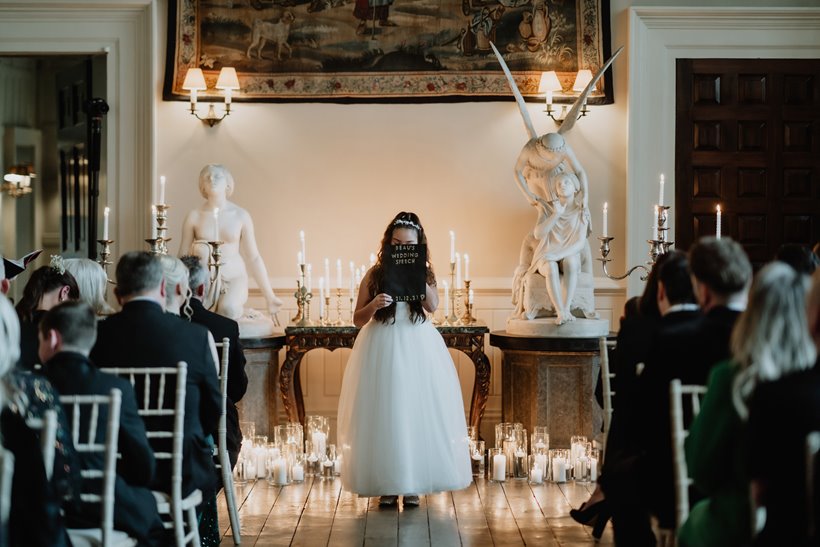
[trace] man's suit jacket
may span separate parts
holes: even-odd
[[[229,318],[207,310],[199,299],[191,298],[190,305],[193,313],[191,318],[192,322],[205,326],[212,334],[216,342],[221,342],[226,336],[230,341],[230,351],[228,365],[227,406],[226,414],[227,432],[227,448],[229,452],[238,453],[242,439],[239,423],[238,413],[235,404],[241,400],[247,390],[248,380],[245,370],[246,361],[239,338],[239,330],[237,322]],[[220,358],[223,350],[219,349]]]
[[[83,355],[71,352],[60,352],[48,361],[45,367],[45,375],[61,395],[108,395],[111,389],[116,388],[122,392],[118,444],[118,450],[121,456],[117,464],[117,480],[115,486],[115,509],[114,518],[115,528],[125,531],[131,536],[139,539],[141,545],[150,544],[163,530],[154,497],[149,488],[153,480],[155,468],[155,458],[147,438],[143,422],[138,413],[134,390],[128,381],[100,371]],[[95,505],[82,505],[77,512],[67,512],[68,527],[99,527],[99,507]],[[84,453],[79,455],[84,469],[104,469],[104,455],[97,453],[92,454]],[[96,434],[98,439],[105,439],[109,408],[102,406],[99,413]],[[66,414],[71,414],[71,407],[65,407]],[[87,417],[83,416],[81,423],[86,423]]]
[[[184,462],[182,468],[183,496],[198,488],[207,496],[214,491],[216,474],[213,462],[211,444],[205,440],[206,435],[215,433],[221,409],[221,395],[218,383],[216,368],[208,342],[208,332],[205,328],[164,312],[158,303],[146,299],[128,302],[121,311],[98,323],[98,337],[90,360],[99,367],[119,367],[175,366],[178,361],[187,362],[187,377],[183,444]],[[171,469],[169,460],[159,460],[153,488],[169,493],[171,485]],[[166,385],[166,401],[174,401],[174,384]],[[141,392],[141,385],[137,383],[136,390],[139,398]],[[147,429],[152,429],[152,421],[146,420]],[[166,447],[170,452],[170,441]]]
[[[655,512],[664,527],[674,526],[674,479],[672,463],[669,383],[677,377],[684,384],[706,385],[712,366],[730,357],[729,339],[734,323],[740,313],[720,306],[702,315],[696,311],[682,311],[668,314],[662,318],[658,333],[653,341],[648,360],[638,383],[638,402],[637,433],[640,437],[639,443],[645,451],[651,476],[657,477],[660,487],[653,490]],[[685,425],[692,421],[687,410],[684,420]]]

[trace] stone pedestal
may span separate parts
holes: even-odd
[[[520,422],[530,433],[535,425],[544,425],[548,427],[551,447],[569,448],[571,435],[584,435],[591,439],[601,441],[602,410],[594,399],[594,391],[599,373],[600,364],[597,338],[533,337],[512,335],[504,331],[490,333],[490,345],[500,348],[503,352],[502,371],[502,418],[504,422]]]
[[[253,421],[256,425],[256,431],[258,435],[267,435],[272,441],[273,427],[278,425],[278,408],[279,388],[278,384],[279,370],[279,350],[284,347],[285,339],[284,333],[268,337],[260,338],[241,338],[246,360],[246,373],[248,377],[248,385],[246,393],[242,400],[237,404],[240,421]]]

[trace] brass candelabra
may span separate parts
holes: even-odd
[[[446,317],[443,318],[442,325],[456,325],[458,321],[458,317],[456,313],[455,304],[457,300],[456,295],[455,270],[456,262],[450,262],[450,281],[451,289],[449,297],[450,303],[449,301],[450,314]]]
[[[109,260],[111,253],[110,247],[114,242],[114,240],[106,239],[101,239],[96,241],[100,244],[102,248],[100,252],[100,256],[97,262],[101,265],[105,272],[108,283],[113,283],[108,276],[108,266],[113,263]]]
[[[297,289],[294,295],[297,305],[297,314],[293,319],[293,323],[298,327],[312,326],[313,323],[310,319],[310,302],[312,298],[312,293],[308,291],[305,282],[305,264],[300,264],[301,280],[297,280]]]
[[[168,229],[166,225],[168,208],[169,210],[171,205],[163,204],[156,204],[157,237],[158,243],[159,254],[167,255],[167,242],[173,238],[167,237],[166,239],[165,235]]]
[[[464,306],[465,310],[461,316],[459,320],[459,324],[464,325],[469,325],[475,323],[476,320],[474,316],[472,315],[473,305],[469,298],[470,292],[470,288],[471,280],[464,280],[465,287],[463,301]]]
[[[161,254],[161,246],[162,240],[159,238],[147,238],[144,242],[148,243],[150,248],[149,251],[151,254],[156,256]]]
[[[209,269],[214,270],[210,281],[213,287],[219,278],[221,266],[225,264],[221,262],[221,251],[220,246],[225,243],[221,241],[208,241],[209,249],[209,261],[208,263]]]
[[[601,262],[604,274],[607,278],[615,280],[620,280],[624,279],[640,268],[644,271],[640,278],[643,282],[647,279],[650,270],[660,255],[668,253],[670,248],[675,243],[667,240],[669,227],[668,222],[669,212],[670,206],[664,205],[659,205],[657,217],[657,239],[646,240],[649,246],[649,255],[650,259],[645,264],[639,264],[629,269],[622,275],[618,275],[610,274],[608,270],[608,263],[612,261],[608,257],[611,250],[610,244],[615,238],[610,236],[598,237],[601,243],[600,248],[601,255],[597,260]]]
[[[333,326],[342,326],[345,324],[342,318],[342,291],[340,287],[337,287],[336,292],[336,320],[329,324]],[[328,311],[328,317],[330,314],[328,309]]]

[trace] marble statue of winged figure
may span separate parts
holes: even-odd
[[[513,283],[514,318],[534,319],[542,310],[554,317],[557,325],[576,320],[576,316],[591,318],[595,316],[592,288],[591,255],[587,239],[591,231],[588,203],[588,176],[564,137],[572,128],[585,101],[604,73],[621,51],[623,46],[601,67],[572,106],[557,131],[540,135],[536,132],[523,98],[504,59],[495,46],[491,44],[506,76],[520,109],[529,137],[520,153],[515,166],[515,182],[528,201],[538,212],[538,219],[534,228],[524,239]],[[540,302],[528,285],[536,278],[532,274],[542,274],[545,280],[548,302]],[[586,272],[590,290],[577,293],[579,278]]]

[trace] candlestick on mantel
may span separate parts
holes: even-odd
[[[653,211],[652,239],[653,240],[658,240],[658,217],[659,209],[658,205],[655,205]]]
[[[464,274],[464,280],[466,281],[470,281],[470,260],[469,255],[465,253],[464,256],[464,263],[465,267]]]
[[[329,258],[324,258],[324,273],[326,289],[327,289],[329,294],[330,288],[330,265]]]
[[[103,236],[103,240],[107,241],[109,238],[109,222],[110,208],[105,206],[104,211]]]
[[[214,237],[213,241],[219,241],[219,208],[217,207],[213,209],[214,227]]]
[[[306,285],[308,293],[312,292],[312,264],[308,263],[306,266],[307,274],[306,273],[307,277]]]
[[[300,240],[300,247],[303,259],[306,261],[307,256],[306,255],[305,238],[305,234],[303,230],[300,230],[299,234]]]
[[[716,239],[720,239],[722,234],[721,233],[721,219],[722,215],[721,206],[717,204],[716,211],[716,236],[715,234]]]
[[[461,263],[461,258],[460,253],[455,253],[456,275],[456,279],[454,289],[462,289]]]
[[[304,259],[303,255],[301,251],[298,251],[297,254],[297,263],[300,268],[303,264],[304,266]]]
[[[450,263],[454,263],[455,261],[455,235],[454,231],[450,230],[449,234],[450,236]]]
[[[603,205],[603,212],[602,233],[602,237],[608,237],[608,204],[606,201]]]
[[[151,205],[151,223],[152,227],[151,234],[151,238],[155,240],[157,239],[158,224],[157,223],[157,210],[156,206]]]
[[[342,288],[342,265],[341,260],[342,259],[338,258],[336,264],[336,272],[337,276],[336,283],[337,287],[336,287],[339,292]]]
[[[160,176],[159,201],[158,199],[158,204],[164,205],[165,203],[165,195],[166,177],[164,176]]]
[[[658,205],[661,206],[664,204],[664,192],[665,178],[663,173],[660,174],[659,193],[659,198]]]

